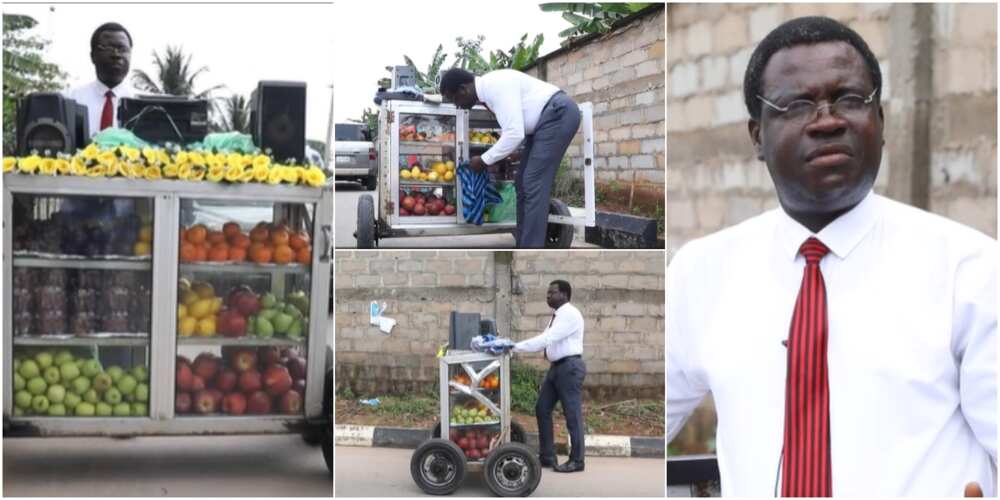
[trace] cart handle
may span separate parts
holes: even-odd
[[[332,247],[332,225],[323,225],[322,228],[325,240],[324,245],[324,253],[320,256],[321,261],[325,262],[329,261],[331,257]]]

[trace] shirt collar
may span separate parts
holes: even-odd
[[[830,223],[818,233],[814,233],[789,216],[783,209],[777,210],[778,214],[777,236],[779,246],[788,258],[794,260],[797,256],[802,243],[813,235],[829,248],[839,259],[844,260],[848,255],[874,227],[881,214],[882,206],[881,197],[871,191],[859,204]]]
[[[106,93],[109,89],[114,93],[114,98],[118,98],[123,96],[125,92],[126,84],[124,80],[115,87],[113,88],[109,87],[103,82],[99,80],[95,80],[95,87],[100,97],[104,98]]]
[[[484,86],[482,78],[479,76],[474,76],[474,86],[476,91],[477,97],[478,102],[485,102],[484,95]]]

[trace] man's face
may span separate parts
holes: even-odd
[[[103,31],[98,36],[96,47],[92,49],[91,58],[96,70],[98,80],[110,87],[116,86],[124,80],[128,73],[130,66],[131,46],[125,33],[120,31]]]
[[[547,305],[551,308],[555,309],[564,304],[566,301],[565,295],[560,291],[557,285],[551,284],[548,289],[546,299]]]
[[[442,95],[445,99],[454,103],[458,107],[464,109],[471,109],[476,104],[477,99],[472,89],[475,85],[471,83],[459,85],[457,92]]]
[[[775,186],[779,200],[786,211],[811,214],[826,214],[849,209],[861,201],[871,189],[878,172],[883,144],[883,118],[880,103],[873,102],[858,113],[837,113],[828,108],[819,110],[817,115],[807,120],[790,120],[780,112],[763,103],[760,121],[750,120],[749,129],[759,159],[765,161]],[[825,42],[817,44],[797,46],[780,50],[771,57],[763,72],[760,96],[781,107],[796,99],[807,99],[822,105],[831,103],[847,93],[868,97],[874,89],[866,64],[858,51],[845,42]]]

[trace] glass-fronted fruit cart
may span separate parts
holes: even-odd
[[[4,174],[3,370],[12,376],[3,388],[5,435],[84,435],[213,434],[314,432],[317,426],[332,424],[324,409],[333,397],[323,383],[332,361],[327,335],[332,229],[332,184],[318,187],[73,176],[24,175]]]
[[[462,215],[462,184],[456,172],[458,165],[472,156],[481,155],[500,137],[500,128],[491,112],[480,106],[465,111],[451,104],[385,98],[380,107],[377,146],[379,171],[377,205],[373,196],[364,193],[358,200],[356,239],[358,248],[375,248],[379,239],[389,237],[508,233],[515,231],[516,221],[512,209],[501,215],[488,207],[482,224],[469,223]],[[581,103],[584,165],[584,216],[572,217],[569,208],[558,199],[553,199],[550,206],[548,246],[568,248],[572,240],[574,225],[594,226],[595,204],[594,200],[592,107],[590,103]],[[491,180],[501,193],[511,197],[515,196],[513,186],[518,162],[503,160],[489,167],[488,172]]]

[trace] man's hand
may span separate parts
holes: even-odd
[[[477,173],[485,170],[487,166],[480,156],[475,156],[470,158],[470,169]]]
[[[971,482],[966,484],[964,492],[964,497],[983,497],[983,493],[979,484],[975,482]]]

